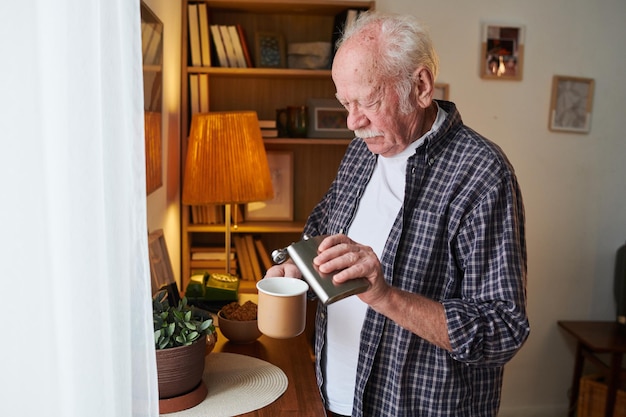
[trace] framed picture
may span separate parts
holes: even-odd
[[[268,151],[267,155],[274,193],[274,197],[272,200],[248,203],[246,207],[245,219],[252,221],[289,221],[293,220],[293,153],[290,151]]]
[[[161,289],[175,283],[174,275],[170,260],[162,228],[155,231],[149,234],[148,238],[149,244],[149,253],[151,280],[151,287],[153,295]]]
[[[449,100],[449,84],[445,83],[436,83],[435,86],[435,90],[434,97],[432,98],[439,100]]]
[[[556,75],[553,77],[549,121],[549,130],[556,131],[582,133],[589,133],[590,127],[594,86],[594,79],[586,78]]]
[[[497,24],[489,24],[487,23],[482,25],[481,65],[480,74],[482,79],[513,80],[521,80],[523,71],[524,42],[525,30],[524,26],[516,26]]]
[[[348,112],[336,99],[318,98],[309,98],[307,103],[309,118],[309,125],[307,135],[310,138],[354,138],[354,132],[347,127],[347,120]]]
[[[285,41],[281,34],[273,32],[256,32],[255,34],[256,66],[266,68],[282,68],[286,67]]]

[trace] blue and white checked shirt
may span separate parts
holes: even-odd
[[[455,104],[439,100],[440,105],[448,114],[441,128],[427,136],[424,143],[408,161],[404,204],[389,235],[381,262],[386,281],[393,286],[440,301],[444,305],[452,352],[439,348],[397,325],[386,317],[368,309],[361,336],[353,416],[416,416],[433,417],[452,416],[483,417],[496,416],[499,406],[504,364],[512,358],[529,336],[529,324],[526,312],[526,253],[522,196],[512,167],[500,148],[463,124]],[[307,235],[334,234],[348,230],[361,196],[374,168],[377,157],[369,151],[362,140],[354,139],[346,152],[336,178],[325,196],[310,215],[305,230]],[[318,385],[324,384],[321,365],[326,325],[326,309],[320,305],[317,312],[315,349]]]

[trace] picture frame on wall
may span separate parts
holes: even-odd
[[[348,112],[335,98],[309,98],[307,102],[309,120],[307,137],[312,138],[354,138],[354,132],[347,127],[347,120]]]
[[[559,132],[588,133],[590,129],[592,110],[595,79],[579,77],[559,75],[553,75],[549,121],[549,130]]]
[[[148,237],[149,243],[149,256],[151,280],[151,289],[153,295],[160,290],[172,284],[175,284],[174,274],[165,240],[163,229],[159,229],[150,233]]]
[[[259,31],[255,33],[255,50],[256,66],[262,68],[286,68],[286,62],[285,43],[284,38],[280,33]]]
[[[293,221],[293,152],[289,151],[267,151],[267,157],[274,193],[274,198],[267,201],[247,203],[245,210],[245,221]]]
[[[522,80],[523,72],[524,49],[525,27],[522,25],[510,25],[494,23],[484,23],[482,26],[482,36],[480,64],[481,62],[480,74],[481,78],[491,80]]]
[[[435,83],[435,88],[434,97],[432,98],[439,100],[443,100],[448,101],[449,99],[449,84],[445,83]]]

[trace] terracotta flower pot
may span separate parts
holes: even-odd
[[[156,351],[159,395],[160,399],[175,397],[189,392],[198,386],[202,378],[204,367],[206,344],[206,337],[201,337],[195,342],[188,346],[184,346],[159,350]]]

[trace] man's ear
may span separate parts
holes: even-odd
[[[434,82],[434,78],[429,70],[425,67],[421,66],[416,69],[413,75],[414,83],[414,93],[417,104],[422,108],[428,108],[432,103],[435,89]]]

